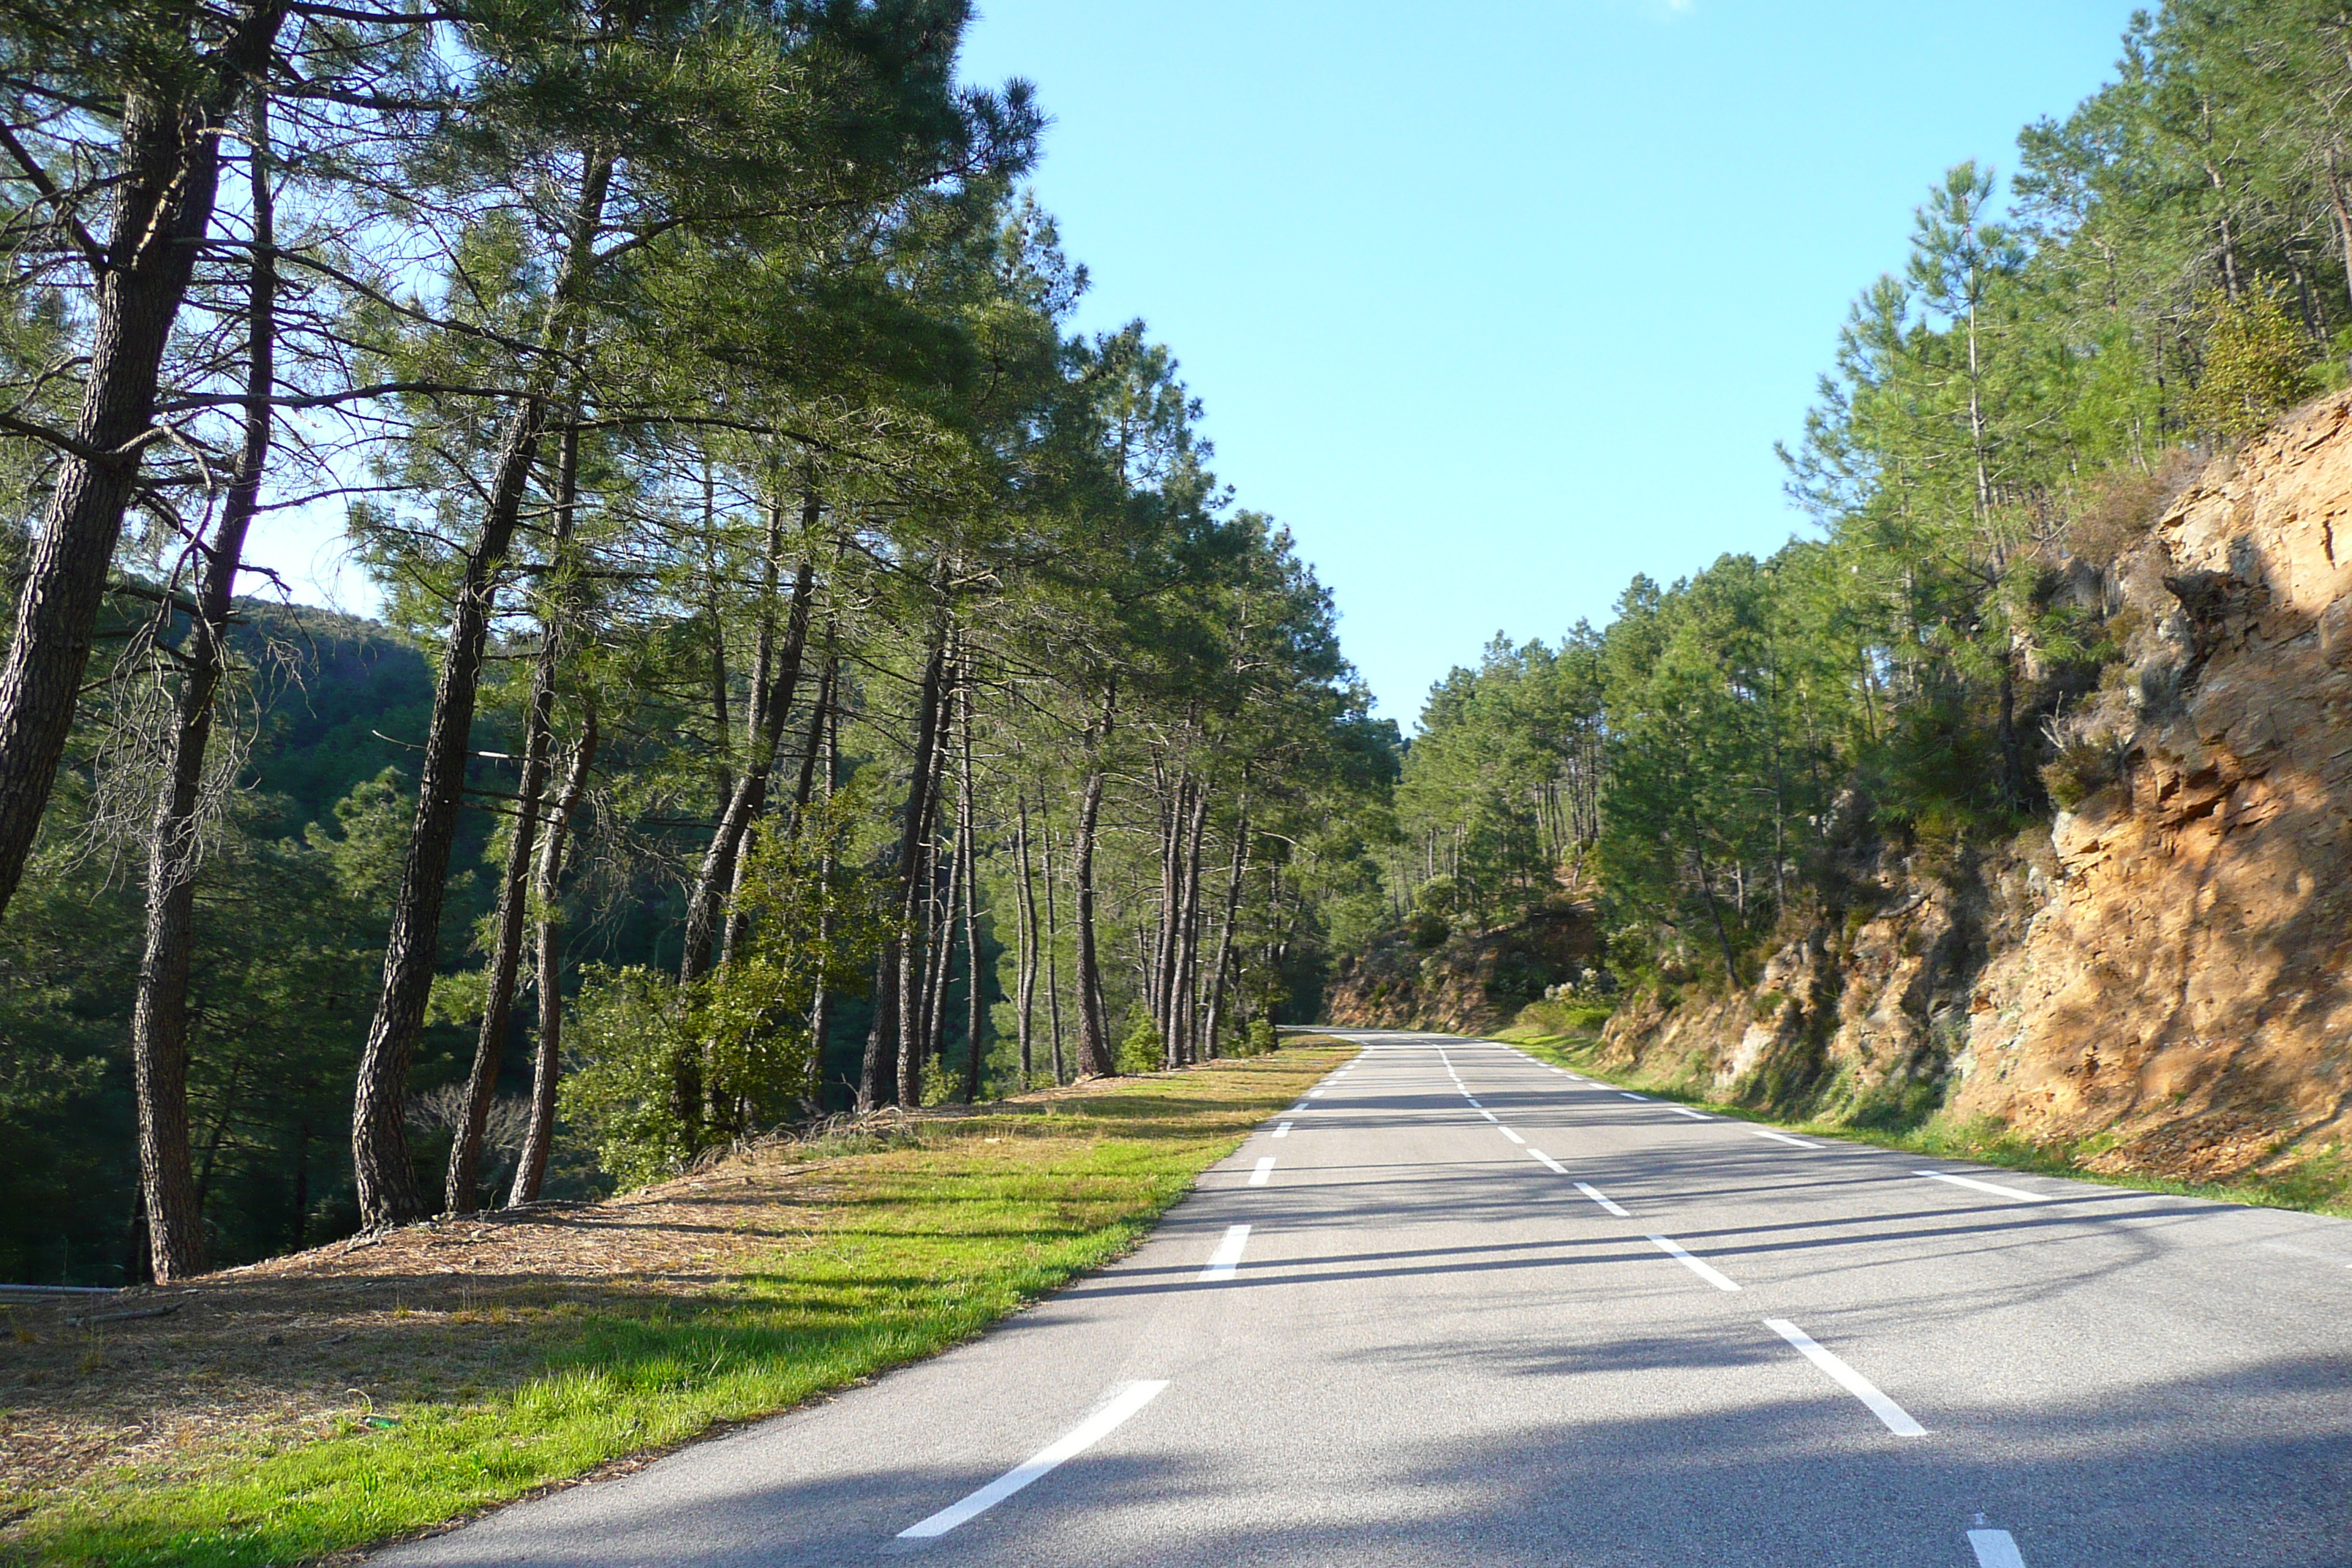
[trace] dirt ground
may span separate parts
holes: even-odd
[[[799,1139],[775,1137],[673,1181],[614,1198],[440,1219],[203,1277],[178,1287],[127,1290],[112,1296],[0,1301],[0,1548],[47,1495],[133,1468],[148,1479],[194,1475],[229,1457],[381,1422],[407,1403],[460,1403],[523,1384],[544,1371],[551,1353],[585,1340],[593,1327],[755,1288],[781,1255],[812,1245],[855,1194],[858,1154],[952,1138],[965,1120],[1042,1116],[1055,1100],[1089,1096],[1098,1116],[1122,1097],[1105,1089],[1159,1078],[1089,1081],[973,1107],[889,1112]],[[1295,1034],[1286,1046],[1344,1043]]]
[[[726,1287],[749,1257],[769,1255],[810,1233],[825,1194],[814,1166],[751,1159],[604,1203],[549,1206],[435,1222],[202,1278],[181,1289],[136,1290],[105,1300],[0,1307],[0,1496],[54,1486],[100,1467],[165,1460],[222,1436],[297,1436],[398,1402],[493,1384],[532,1363],[566,1318],[631,1297],[667,1297]],[[108,1315],[159,1309],[169,1315],[106,1321]]]
[[[661,1185],[598,1202],[547,1205],[435,1221],[202,1277],[181,1287],[127,1290],[116,1296],[0,1303],[0,1528],[28,1511],[27,1496],[118,1465],[180,1468],[218,1443],[298,1439],[348,1425],[409,1399],[462,1397],[530,1377],[577,1321],[728,1289],[763,1260],[812,1239],[826,1211],[828,1159],[812,1158],[808,1144],[777,1140]],[[903,1136],[963,1114],[950,1108],[881,1127],[880,1137]]]

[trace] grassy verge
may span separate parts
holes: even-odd
[[[170,1564],[198,1568],[295,1563],[426,1528],[733,1422],[763,1415],[963,1341],[1010,1311],[1130,1248],[1199,1173],[1345,1053],[1296,1046],[1274,1054],[922,1121],[893,1144],[764,1175],[721,1167],[696,1185],[730,1194],[789,1184],[797,1236],[784,1244],[702,1264],[650,1289],[499,1294],[497,1279],[470,1280],[463,1311],[421,1315],[404,1304],[387,1313],[379,1361],[408,1343],[405,1371],[374,1379],[382,1394],[298,1433],[250,1436],[0,1499],[0,1556],[54,1564]],[[160,1340],[154,1356],[202,1353]]]
[[[1875,1125],[1866,1120],[1779,1120],[1752,1108],[1712,1100],[1689,1082],[1608,1073],[1591,1063],[1601,1043],[1596,1035],[1553,1035],[1514,1029],[1494,1037],[1598,1079],[1732,1118],[1916,1153],[1937,1160],[1958,1160],[2139,1190],[2200,1197],[2220,1202],[2352,1216],[2352,1163],[2340,1148],[2274,1149],[2264,1168],[2229,1182],[2180,1181],[2103,1162],[2115,1152],[2114,1140],[2105,1135],[2061,1144],[2029,1141],[1996,1117],[1965,1119],[1937,1111],[1905,1125]]]

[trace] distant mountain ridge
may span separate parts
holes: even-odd
[[[260,731],[247,768],[247,782],[263,794],[284,797],[289,805],[281,830],[293,833],[310,821],[324,819],[354,784],[404,763],[429,723],[435,672],[425,654],[403,634],[380,623],[326,608],[248,597],[238,600],[232,640],[241,658],[257,669],[261,708]]]

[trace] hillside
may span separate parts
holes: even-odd
[[[1906,1127],[1937,1111],[1961,1124],[1991,1118],[2012,1134],[2101,1169],[2201,1181],[2319,1174],[2344,1137],[2352,1076],[2341,1047],[2352,1013],[2352,567],[2338,540],[2352,513],[2352,397],[2336,395],[2211,464],[2168,506],[2142,542],[2095,574],[2122,644],[2097,692],[2056,727],[2053,790],[2073,808],[1990,847],[1941,848],[1879,832],[1858,810],[1836,851],[1847,896],[1782,935],[1753,984],[1728,994],[1695,984],[1643,987],[1609,1023],[1600,1060],[1652,1081],[1682,1083],[1718,1098],[1865,1126]]]

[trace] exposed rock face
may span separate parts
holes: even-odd
[[[1858,911],[1835,928],[1811,930],[1774,956],[1755,993],[1728,1003],[1629,1006],[1612,1021],[1607,1040],[1620,1058],[1710,1078],[1721,1090],[1867,1119],[1872,1105],[1926,1094],[1960,1113],[1997,1116],[2035,1140],[2111,1139],[2098,1163],[2198,1178],[2234,1175],[2292,1142],[2307,1149],[2347,1133],[2352,1047],[2352,395],[2326,398],[2205,472],[2105,576],[2115,626],[2127,629],[2125,661],[2060,737],[2086,792],[2052,826],[2000,850],[1925,866],[1857,847]]]
[[[1942,1096],[1967,1034],[1969,1000],[1991,943],[2023,928],[2016,907],[2020,868],[2012,856],[1926,864],[1870,843],[1845,847],[1853,906],[1844,918],[1810,929],[1770,957],[1755,989],[1731,999],[1642,994],[1619,1010],[1604,1033],[1608,1059],[1703,1085],[1720,1097],[1865,1121]]]
[[[2112,739],[2126,765],[2053,827],[2057,870],[2020,942],[1998,952],[1982,975],[1955,1108],[2000,1115],[2036,1137],[2115,1131],[2115,1163],[2224,1175],[2257,1162],[2280,1142],[2343,1132],[2352,998],[2352,397],[2326,400],[2209,471],[2168,510],[2151,541],[2119,564],[2125,604],[2146,616],[2128,642],[2131,679],[2083,723],[2085,735]]]
[[[1580,908],[1538,910],[1520,924],[1487,932],[1453,937],[1433,950],[1419,949],[1401,936],[1380,939],[1363,955],[1343,958],[1327,996],[1325,1013],[1331,1022],[1348,1026],[1423,1028],[1476,1034],[1490,1032],[1507,1024],[1523,1006],[1593,961],[1597,944],[1591,912]]]

